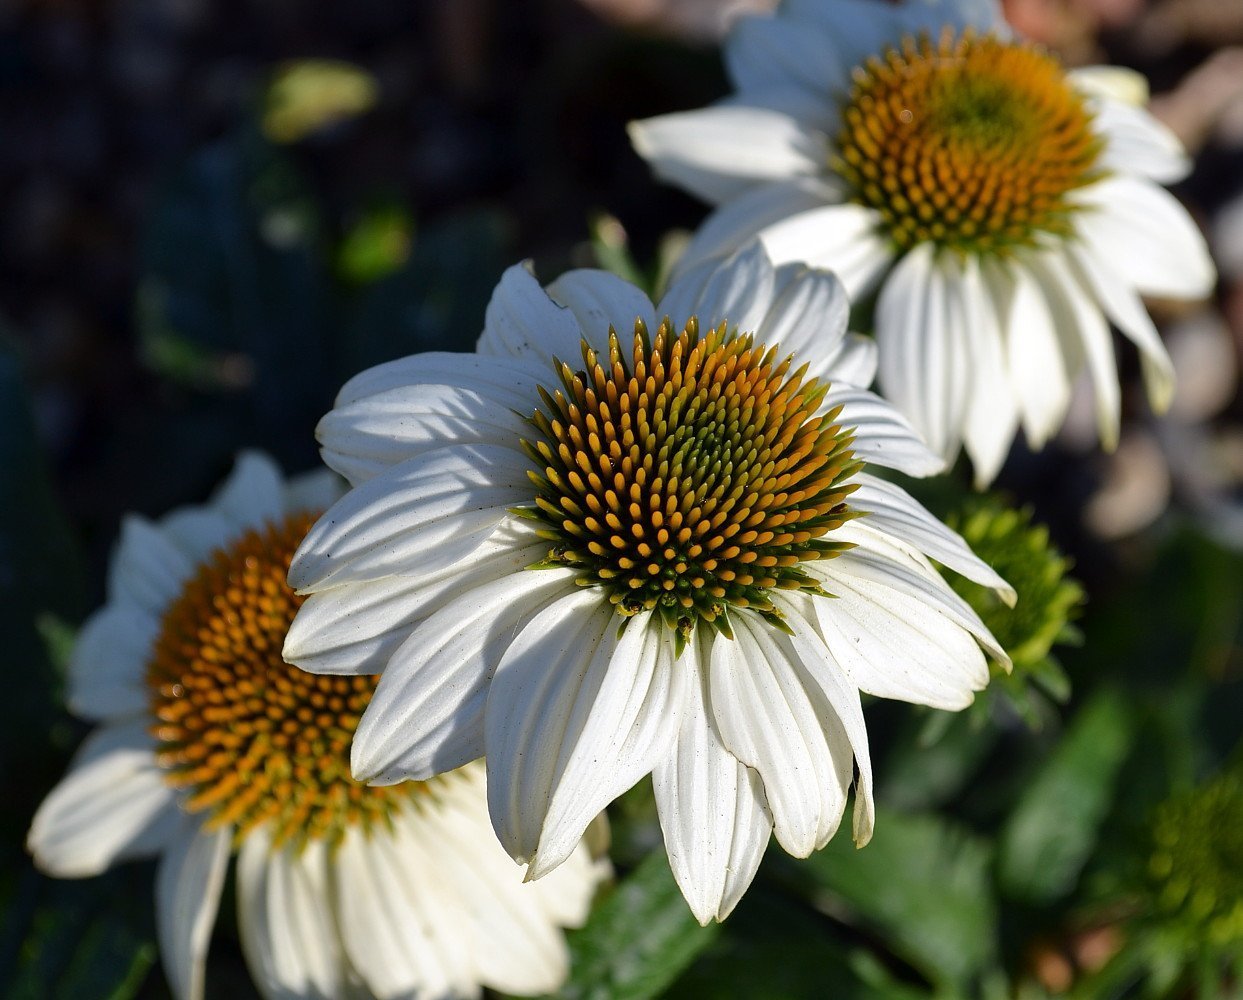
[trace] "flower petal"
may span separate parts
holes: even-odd
[[[352,747],[352,767],[356,779],[386,784],[408,779],[420,780],[461,765],[483,755],[483,716],[492,677],[510,642],[534,615],[575,591],[573,571],[535,570],[503,577],[452,600],[418,625],[392,656],[356,732]]]
[[[630,123],[628,130],[634,149],[650,163],[657,177],[692,193],[713,204],[725,202],[764,182],[817,174],[828,157],[825,135],[808,129],[789,116],[768,109],[735,104],[722,104],[691,111],[664,115]]]
[[[104,720],[141,712],[148,707],[150,692],[145,681],[145,670],[159,632],[159,620],[151,613],[124,602],[110,602],[89,617],[80,631],[69,662],[67,681],[67,700],[70,710],[80,717],[93,720]]]
[[[1092,65],[1071,69],[1066,74],[1071,83],[1085,93],[1095,97],[1120,102],[1125,105],[1140,108],[1147,104],[1150,94],[1147,78],[1142,74],[1124,67],[1104,65]]]
[[[343,583],[373,580],[394,574],[432,573],[468,555],[493,533],[512,506],[530,502],[529,459],[514,450],[494,445],[462,445],[442,448],[403,462],[359,485],[332,507],[312,528],[294,556],[289,573],[289,584],[300,592],[326,589]]]
[[[597,350],[607,350],[607,332],[611,326],[625,339],[632,331],[636,320],[641,319],[653,332],[657,321],[652,303],[643,291],[621,278],[606,271],[593,269],[579,269],[566,272],[548,286],[546,292],[556,303],[569,309],[575,315],[583,337]],[[580,355],[576,354],[561,360],[576,363]]]
[[[319,513],[325,511],[342,496],[345,488],[340,476],[329,469],[321,468],[292,477],[286,481],[284,489],[284,506],[286,511],[292,513]]]
[[[677,738],[671,752],[654,766],[653,785],[658,813],[672,872],[695,917],[703,924],[726,918],[754,879],[772,832],[773,822],[768,811],[759,774],[741,763],[727,750],[708,714],[704,672],[697,663],[693,668]]]
[[[687,670],[675,665],[673,639],[648,611],[630,618],[619,640],[600,644],[576,689],[554,768],[547,777],[548,787],[527,788],[527,798],[547,797],[548,804],[536,852],[526,878],[537,879],[563,862],[573,853],[589,824],[607,805],[652,771],[658,761],[668,756],[678,728],[686,689]],[[569,700],[569,685],[563,681],[562,693]],[[497,675],[511,668],[503,663]]]
[[[515,358],[503,352],[499,357],[484,353],[426,352],[390,361],[368,369],[348,380],[338,393],[335,405],[341,407],[372,396],[415,385],[453,385],[511,405],[521,405],[548,370],[546,361],[542,357]],[[539,284],[523,267],[516,266],[518,271],[526,275],[526,280],[518,279],[524,284]],[[547,306],[564,319],[567,314],[545,297]]]
[[[489,809],[500,842],[510,856],[524,864],[536,855],[564,752],[565,736],[583,723],[575,718],[578,694],[590,676],[599,677],[619,643],[614,609],[594,587],[570,593],[532,617],[512,641],[502,657],[490,686],[485,719],[485,738]]]
[[[851,63],[842,63],[837,55],[834,37],[817,25],[799,22],[791,18],[755,15],[741,17],[734,23],[725,44],[724,56],[727,69],[738,90],[744,91],[796,84],[814,93],[839,93],[849,89]]]
[[[227,870],[232,834],[231,826],[210,832],[203,829],[201,817],[183,815],[177,832],[159,863],[156,879],[156,920],[160,954],[171,991],[178,1000],[202,1000],[204,993],[205,962]]]
[[[40,869],[56,877],[73,878],[97,875],[118,861],[157,854],[169,841],[180,815],[172,790],[155,760],[151,737],[146,733],[147,719],[105,726],[87,737],[71,764],[67,774],[41,804],[31,824],[26,844]]]
[[[322,840],[311,839],[301,852],[288,845],[275,850],[263,827],[249,832],[239,852],[237,875],[238,924],[248,969],[265,997],[280,1000],[333,1000],[343,994],[345,977],[344,957],[329,900],[328,849]]]
[[[1192,162],[1177,135],[1145,109],[1107,98],[1094,100],[1090,103],[1094,114],[1094,130],[1106,140],[1099,162],[1102,169],[1116,175],[1138,175],[1163,184],[1173,184],[1183,179],[1190,171]],[[1072,71],[1071,76],[1076,84],[1083,85],[1083,77]]]
[[[127,515],[122,522],[120,538],[109,565],[107,590],[109,603],[126,603],[160,616],[170,600],[178,594],[182,585],[194,570],[194,565],[183,551],[162,531],[146,519],[136,515]]]
[[[478,354],[520,359],[529,363],[549,363],[554,356],[564,359],[579,358],[583,332],[573,311],[555,304],[532,273],[528,263],[508,267],[493,293],[485,314],[485,325],[476,347]]]
[[[868,291],[892,260],[892,251],[879,233],[879,216],[874,209],[851,203],[827,205],[786,217],[763,228],[759,235],[773,259],[779,263],[796,260],[833,271],[842,282],[852,299]]]
[[[724,323],[741,332],[754,332],[769,308],[774,295],[776,269],[758,241],[752,240],[739,251],[727,257],[713,258],[679,274],[658,305],[659,315],[668,317],[678,330],[693,316],[697,318],[701,329],[708,329]]]
[[[930,450],[907,421],[893,406],[870,391],[849,386],[834,386],[826,395],[822,408],[843,407],[837,421],[841,426],[854,429],[855,435],[852,447],[855,454],[867,462],[891,468],[912,476],[921,477],[938,474],[945,469],[945,461]]]
[[[173,511],[158,520],[159,529],[194,565],[203,562],[211,553],[227,544],[238,536],[242,530],[235,520],[212,507],[188,506]]]
[[[283,503],[284,481],[281,471],[269,457],[257,451],[247,451],[240,454],[230,475],[212,496],[211,505],[233,521],[241,528],[249,528],[280,521],[285,512]]]

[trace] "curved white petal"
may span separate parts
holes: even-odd
[[[827,205],[786,217],[763,228],[758,234],[773,259],[779,263],[796,260],[834,271],[852,298],[869,290],[892,260],[893,252],[879,233],[879,216],[874,209],[851,203]]]
[[[130,514],[123,519],[120,538],[109,565],[107,590],[109,603],[127,603],[160,616],[169,602],[179,593],[181,586],[194,570],[194,565],[184,551],[154,524],[142,517]]]
[[[730,616],[735,638],[716,637],[711,648],[709,671],[709,707],[727,749],[743,763],[759,772],[779,843],[789,853],[804,858],[831,837],[839,825],[853,773],[854,748],[841,719],[842,706],[831,704],[817,684],[809,683],[807,659],[829,659],[824,643],[804,628],[792,636],[779,631],[756,614],[744,611]],[[853,709],[847,692],[845,712],[860,711],[856,692]]]
[[[263,826],[248,833],[239,852],[237,871],[238,926],[248,969],[266,1000],[335,1000],[344,993],[344,958],[329,899],[328,849],[322,840],[313,839],[300,851],[288,845],[275,850]]]
[[[691,316],[697,317],[702,331],[728,321],[730,328],[745,333],[754,332],[767,312],[775,293],[776,269],[761,245],[753,240],[736,253],[707,260],[677,275],[657,307],[659,315],[668,317],[679,330]]]
[[[787,181],[757,186],[720,206],[705,219],[696,230],[674,268],[675,278],[710,259],[731,253],[758,236],[769,227],[782,221],[839,202],[840,196],[833,187],[822,179],[799,178]]]
[[[860,473],[856,479],[861,485],[850,497],[849,503],[852,508],[867,511],[866,526],[881,531],[916,548],[920,552],[979,584],[994,590],[1013,607],[1016,597],[1014,589],[990,567],[976,556],[962,538],[932,515],[901,487],[866,473]]]
[[[295,553],[289,572],[289,585],[301,592],[319,590],[349,582],[369,581],[395,574],[433,573],[470,554],[494,532],[511,507],[530,502],[529,459],[517,451],[497,445],[454,445],[429,452],[399,464],[353,489],[318,520]]]
[[[849,82],[849,70],[872,55],[879,55],[883,49],[899,41],[903,32],[904,15],[913,4],[905,4],[901,7],[890,4],[878,4],[871,0],[784,0],[780,15],[801,29],[811,26],[831,32],[836,61],[841,62],[847,74],[846,87]]]
[[[888,467],[915,477],[923,477],[938,474],[945,469],[945,461],[930,450],[907,421],[893,406],[870,391],[849,386],[834,386],[826,395],[822,408],[843,407],[837,421],[841,426],[854,429],[855,436],[852,448],[855,454],[869,463]]]
[[[971,360],[966,351],[961,281],[952,253],[938,254],[933,245],[924,243],[903,256],[881,288],[876,311],[876,334],[879,352],[879,383],[883,392],[912,423],[934,452],[951,461],[959,450],[971,375]]]
[[[842,100],[848,95],[825,92],[815,92],[792,81],[785,81],[739,91],[722,99],[718,105],[739,106],[767,109],[789,117],[807,129],[829,135],[838,127]],[[822,159],[820,174],[826,161]]]
[[[400,463],[438,449],[452,445],[479,444],[518,449],[523,438],[531,435],[531,426],[521,414],[533,412],[540,400],[533,384],[526,396],[512,390],[501,395],[488,387],[482,390],[451,385],[425,383],[405,386],[374,395],[335,408],[322,418],[315,432],[324,462],[356,485],[366,481]]]
[[[1121,277],[1143,294],[1174,298],[1203,298],[1211,292],[1217,276],[1204,237],[1184,207],[1171,194],[1146,179],[1117,174],[1079,191],[1076,200],[1088,208],[1077,220],[1077,232],[1096,257],[1109,261]]]
[[[1080,282],[1092,291],[1111,319],[1126,337],[1136,344],[1141,354],[1141,365],[1149,401],[1158,414],[1168,409],[1175,387],[1175,376],[1172,362],[1156,329],[1135,292],[1117,273],[1112,264],[1084,248],[1071,244],[1068,248],[1069,263]]]
[[[408,779],[420,780],[459,766],[483,755],[483,717],[492,676],[512,640],[540,610],[575,590],[573,570],[533,570],[504,577],[470,591],[444,605],[414,629],[390,659],[353,739],[351,763],[356,779],[386,784]]]
[[[650,330],[654,330],[657,319],[653,305],[644,292],[621,278],[606,271],[593,269],[576,269],[564,273],[546,288],[546,292],[556,303],[569,309],[575,316],[584,338],[598,351],[607,350],[607,332],[612,326],[625,341],[637,320],[642,320]],[[577,363],[580,354],[562,358],[564,362]],[[535,404],[528,402],[528,410]]]
[[[725,43],[724,56],[727,69],[737,88],[742,91],[795,84],[813,93],[839,93],[849,89],[851,63],[842,63],[837,55],[834,36],[819,26],[779,16],[754,15],[741,17],[735,22]]]
[[[549,370],[544,356],[520,358],[502,352],[499,357],[484,353],[425,352],[384,363],[365,370],[347,381],[338,394],[334,405],[342,407],[369,397],[415,385],[449,385],[477,392],[481,395],[509,405],[520,405]],[[514,268],[526,276],[523,285],[539,283],[520,264]],[[545,297],[547,306],[563,319],[568,315]]]
[[[283,478],[280,470],[268,456],[254,451],[247,451],[240,454],[231,473],[213,495],[211,505],[243,528],[257,527],[266,523],[279,521],[285,513],[283,501]]]
[[[479,354],[521,359],[522,361],[547,364],[554,356],[566,360],[580,358],[580,346],[583,332],[573,312],[556,304],[543,289],[526,264],[508,267],[494,291],[486,310],[484,329],[475,347]]]
[[[485,734],[489,810],[498,838],[508,854],[522,864],[536,856],[569,733],[582,726],[577,699],[588,677],[600,678],[619,643],[614,609],[595,587],[566,595],[531,618],[512,641],[498,665],[488,693]]]
[[[547,796],[548,805],[536,851],[526,878],[537,879],[563,862],[574,851],[589,824],[607,805],[652,771],[656,763],[668,755],[678,727],[687,686],[687,669],[675,662],[672,637],[647,611],[631,619],[616,643],[601,643],[576,689],[554,768],[547,777],[548,787],[528,788],[527,797]],[[568,685],[563,678],[563,695],[569,696]]]
[[[1147,78],[1142,74],[1124,67],[1104,65],[1090,65],[1069,70],[1066,75],[1073,85],[1091,96],[1117,101],[1129,106],[1142,107],[1148,102],[1150,94]]]
[[[340,476],[329,469],[318,468],[295,476],[286,481],[283,492],[285,510],[290,513],[319,513],[325,511],[340,498],[346,488]]]
[[[700,661],[683,665],[691,672],[678,735],[671,752],[654,766],[653,785],[657,809],[672,872],[695,917],[703,924],[726,918],[754,879],[774,826],[768,811],[759,774],[741,763],[727,750],[708,713],[704,684],[706,677]],[[697,660],[705,662],[710,653],[711,639],[696,638]]]
[[[67,703],[73,713],[89,720],[104,720],[141,712],[148,708],[150,692],[145,679],[146,667],[151,657],[160,626],[156,616],[129,603],[116,602],[107,604],[89,617],[81,629],[69,660],[67,682]]]
[[[242,530],[234,519],[211,507],[193,506],[174,510],[158,520],[159,530],[195,564],[201,563],[213,552],[236,538]]]
[[[180,812],[162,769],[156,764],[151,737],[146,733],[147,719],[105,726],[88,736],[70,766],[68,773],[43,801],[33,819],[26,843],[40,868],[53,876],[70,878],[97,875],[119,860],[149,856],[162,850],[174,832]]]
[[[227,869],[232,835],[231,826],[212,832],[202,829],[202,817],[184,815],[176,834],[160,860],[156,878],[156,924],[161,958],[172,993],[177,1000],[202,1000],[204,994],[205,962]]]
[[[390,657],[418,623],[470,590],[521,572],[546,556],[550,544],[539,539],[530,523],[511,516],[469,556],[435,573],[413,576],[394,576],[312,594],[302,606],[286,634],[283,657],[303,669],[318,673],[381,673]]]
[[[1163,184],[1177,183],[1191,171],[1191,160],[1175,133],[1144,109],[1111,99],[1099,99],[1092,102],[1094,129],[1105,140],[1099,163],[1101,168],[1116,175],[1137,174]],[[1081,76],[1075,82],[1082,83]]]
[[[773,300],[755,331],[758,340],[767,347],[778,348],[783,356],[793,354],[797,365],[807,364],[809,377],[835,381],[833,363],[841,354],[850,312],[850,302],[841,283],[833,273],[822,269],[811,269],[801,264],[791,263],[778,268],[775,275]]]
[[[737,196],[758,184],[820,173],[828,156],[825,135],[808,129],[789,116],[764,108],[733,104],[724,104],[632,122],[627,128],[635,150],[650,163],[657,177],[682,188],[715,205]]]

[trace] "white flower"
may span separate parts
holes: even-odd
[[[740,19],[726,43],[725,58],[737,94],[709,108],[632,123],[632,142],[660,176],[719,206],[697,232],[683,267],[760,237],[776,261],[800,260],[836,271],[853,297],[878,290],[875,315],[882,392],[908,417],[936,452],[951,460],[964,443],[981,486],[995,478],[1020,423],[1030,446],[1039,448],[1061,426],[1073,381],[1086,367],[1095,391],[1098,428],[1106,448],[1118,441],[1120,393],[1108,320],[1139,347],[1151,405],[1163,411],[1174,387],[1168,355],[1138,295],[1193,299],[1208,294],[1216,277],[1203,238],[1183,207],[1159,186],[1184,177],[1188,161],[1176,137],[1134,102],[1147,89],[1138,75],[1102,66],[1064,72],[1049,55],[1012,38],[992,3],[969,0],[891,4],[865,0],[786,0],[776,15]]]
[[[376,679],[313,677],[281,661],[280,646],[299,601],[284,582],[289,559],[310,522],[342,493],[328,472],[285,483],[269,459],[248,453],[208,505],[178,510],[157,522],[129,517],[110,568],[107,603],[87,621],[74,651],[69,672],[69,704],[77,714],[101,722],[35,816],[27,843],[41,869],[60,877],[90,877],[125,859],[159,855],[156,898],[159,945],[172,992],[180,1000],[203,998],[205,960],[230,855],[236,847],[238,914],[243,950],[263,996],[478,997],[482,983],[507,992],[543,993],[560,985],[569,964],[561,927],[583,921],[600,872],[580,845],[555,884],[522,885],[523,872],[500,850],[490,829],[482,764],[425,783],[371,789],[350,779],[346,748]]]
[[[866,390],[814,382],[840,372],[867,382],[875,366],[871,344],[845,335],[848,305],[834,276],[795,264],[775,269],[757,245],[732,260],[692,269],[655,308],[641,291],[604,272],[571,271],[544,290],[522,265],[508,269],[494,294],[475,355],[420,354],[369,370],[347,384],[318,429],[326,462],[356,485],[311,531],[291,565],[290,582],[308,597],[288,635],[286,657],[323,673],[384,672],[353,743],[354,776],[379,783],[429,776],[486,754],[492,822],[506,850],[537,878],[561,864],[591,818],[650,771],[674,875],[700,921],[726,916],[750,883],[772,830],[785,850],[802,857],[826,843],[839,824],[858,763],[853,835],[863,844],[872,828],[871,770],[858,690],[949,708],[963,708],[990,676],[979,644],[1004,661],[988,631],[933,570],[929,557],[1004,592],[1007,586],[902,490],[861,470],[866,461],[920,475],[942,467],[892,408]]]

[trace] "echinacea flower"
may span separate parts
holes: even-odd
[[[74,650],[69,675],[69,705],[78,715],[101,722],[36,814],[27,841],[40,869],[60,877],[90,877],[125,859],[157,855],[156,904],[160,951],[173,994],[181,1000],[204,997],[204,965],[230,856],[236,848],[238,916],[243,950],[258,988],[267,997],[411,996],[472,997],[486,984],[507,992],[542,993],[559,986],[569,965],[562,927],[583,921],[600,873],[581,845],[557,882],[522,885],[522,871],[500,850],[490,829],[481,764],[428,781],[373,789],[352,780],[346,748],[376,684],[373,676],[318,677],[283,662],[279,651],[300,600],[285,582],[290,557],[311,523],[342,492],[328,473],[286,483],[269,459],[248,453],[209,505],[178,510],[156,523],[129,517],[110,568],[107,604],[88,620]]]
[[[1174,390],[1171,362],[1139,295],[1196,299],[1209,293],[1216,276],[1203,239],[1188,213],[1161,187],[1186,175],[1188,160],[1175,136],[1139,106],[1147,87],[1137,74],[1104,66],[1065,71],[1049,53],[1013,37],[992,3],[948,0],[894,4],[867,0],[786,0],[775,15],[741,18],[726,42],[725,59],[737,93],[712,107],[632,123],[631,139],[659,176],[717,205],[687,249],[685,267],[759,237],[776,261],[800,260],[838,272],[853,299],[877,291],[875,319],[881,389],[941,456],[951,460],[965,444],[981,487],[996,477],[1020,423],[1030,447],[1040,448],[1062,424],[1075,378],[1086,368],[1094,388],[1099,434],[1108,449],[1118,441],[1120,394],[1109,321],[1139,347],[1150,404],[1164,411]]]
[[[775,268],[758,247],[688,272],[655,307],[640,290],[602,271],[571,271],[544,290],[523,265],[508,269],[493,296],[475,355],[419,354],[365,372],[346,384],[318,431],[326,462],[356,486],[315,525],[293,560],[289,581],[308,598],[290,631],[284,654],[310,671],[383,674],[354,740],[354,776],[379,783],[427,777],[487,754],[490,813],[503,847],[539,878],[565,860],[592,817],[649,772],[675,877],[700,921],[724,917],[749,885],[772,831],[786,851],[804,857],[834,835],[855,782],[854,839],[866,843],[873,823],[871,769],[858,690],[950,708],[963,708],[989,679],[983,648],[1005,661],[989,632],[932,568],[928,556],[1004,593],[1006,584],[901,489],[864,471],[866,462],[923,475],[941,467],[894,410],[871,393],[831,379],[870,380],[874,361],[870,343],[846,336],[847,303],[834,276],[797,265]]]

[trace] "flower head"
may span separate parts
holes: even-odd
[[[77,713],[103,722],[34,817],[28,843],[40,868],[65,877],[94,875],[123,858],[158,855],[157,922],[164,965],[176,997],[203,997],[205,957],[230,854],[237,849],[239,920],[247,961],[263,994],[336,996],[359,987],[384,998],[424,991],[446,996],[473,996],[482,982],[512,992],[543,992],[558,985],[567,965],[560,925],[583,920],[597,876],[582,847],[557,885],[522,886],[520,870],[499,850],[488,827],[483,769],[477,764],[432,780],[382,787],[363,786],[349,775],[348,745],[377,684],[374,676],[315,677],[283,661],[279,652],[301,599],[285,583],[290,558],[314,518],[341,494],[332,477],[322,475],[285,484],[267,458],[247,454],[209,506],[179,510],[155,524],[131,517],[112,563],[108,603],[85,624],[71,661],[69,702]],[[500,941],[482,931],[494,927],[498,907],[519,933]]]
[[[855,0],[791,0],[774,15],[741,18],[726,45],[726,61],[738,93],[714,107],[633,123],[631,138],[659,175],[720,206],[698,231],[684,258],[684,268],[759,236],[777,261],[800,260],[837,271],[852,296],[875,291],[880,387],[936,451],[949,460],[965,445],[981,486],[995,478],[1020,424],[1030,445],[1038,448],[1061,426],[1075,377],[1086,368],[1093,382],[1101,440],[1111,448],[1117,441],[1120,399],[1109,321],[1139,346],[1153,407],[1166,407],[1174,386],[1170,361],[1138,295],[1199,298],[1210,290],[1215,274],[1202,237],[1184,210],[1160,186],[1186,174],[1186,159],[1176,138],[1138,106],[1121,70],[1064,70],[1049,54],[1012,36],[991,3],[952,1],[892,4]]]
[[[872,345],[845,333],[847,304],[834,276],[797,265],[775,268],[755,245],[729,260],[707,262],[675,283],[657,307],[627,283],[603,272],[571,271],[544,291],[525,267],[510,268],[494,294],[476,355],[417,355],[365,372],[347,384],[319,429],[324,458],[356,485],[311,531],[290,567],[290,582],[308,597],[287,637],[285,656],[313,672],[383,674],[353,742],[354,775],[378,783],[424,778],[486,754],[492,822],[506,850],[538,877],[560,865],[592,816],[651,772],[674,874],[700,920],[724,917],[746,890],[772,831],[786,850],[803,857],[833,836],[855,785],[854,837],[865,843],[872,826],[871,771],[858,690],[959,709],[989,680],[983,649],[1005,660],[986,628],[934,571],[928,556],[1012,597],[1005,583],[903,491],[865,471],[871,463],[924,475],[941,467],[892,408],[852,384],[871,380]]]

